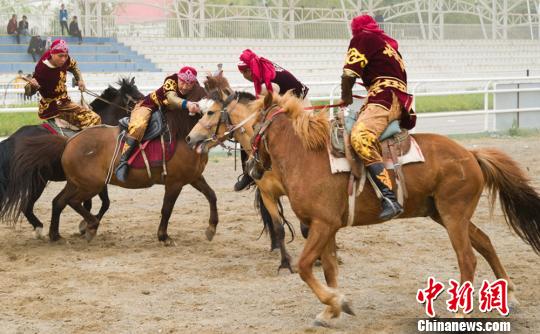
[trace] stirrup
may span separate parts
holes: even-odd
[[[383,197],[382,200],[383,201],[382,206],[382,211],[380,215],[379,214],[379,218],[383,221],[392,220],[390,219],[396,218],[404,212],[404,210],[402,206],[396,201],[394,201],[386,197]],[[388,211],[391,210],[391,212]]]
[[[249,188],[254,182],[254,181],[249,175],[245,174],[241,174],[238,178],[238,179],[234,186],[234,191],[236,191],[238,192]]]

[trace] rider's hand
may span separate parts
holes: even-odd
[[[32,87],[38,89],[40,88],[40,86],[36,79],[34,78],[32,78],[28,81]]]
[[[187,104],[187,108],[190,114],[200,113],[201,111],[198,104],[193,102],[188,102]]]
[[[78,85],[80,91],[85,91],[86,87],[85,82],[83,80],[79,80]]]

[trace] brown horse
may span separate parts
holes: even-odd
[[[248,119],[249,111],[246,106],[256,98],[252,94],[243,92],[234,92],[220,71],[218,75],[208,77],[205,83],[205,87],[209,92],[209,98],[201,103],[203,116],[185,139],[194,149],[199,143],[198,150],[205,153],[213,147],[232,136],[250,156],[251,154],[251,146],[250,142],[253,132],[254,118]],[[288,224],[282,213],[280,198],[285,192],[281,182],[272,171],[265,173],[263,178],[255,181],[263,203],[260,207],[264,221],[266,218],[263,210],[267,210],[271,221],[264,224],[274,235],[272,242],[280,249],[281,257],[281,262],[277,270],[288,268],[290,272],[294,272],[291,265],[291,258],[286,249],[284,240],[285,234],[284,223]],[[223,135],[232,128],[237,128],[228,135]],[[245,119],[244,124],[240,124]]]
[[[44,150],[53,150],[61,154],[61,162],[67,181],[65,188],[53,199],[53,209],[49,234],[51,240],[56,240],[60,237],[59,232],[59,221],[60,215],[67,203],[83,216],[87,224],[81,228],[89,242],[95,235],[100,222],[82,206],[81,202],[91,198],[100,192],[104,187],[114,153],[119,132],[119,127],[99,126],[85,130],[68,140],[57,136],[50,136],[44,140],[32,143],[24,154],[31,155]],[[175,153],[167,163],[168,175],[162,176],[162,167],[151,168],[150,179],[145,169],[131,169],[128,178],[125,183],[119,182],[113,174],[110,184],[133,189],[150,187],[155,184],[165,184],[165,192],[161,214],[161,220],[158,230],[158,239],[168,245],[174,243],[167,233],[168,222],[175,203],[183,187],[187,184],[191,185],[206,197],[210,205],[210,214],[209,225],[206,231],[207,240],[212,240],[218,223],[217,202],[215,193],[206,182],[202,174],[208,159],[207,154],[197,154],[188,147],[184,139],[187,134],[197,121],[198,117],[189,116],[187,112],[182,110],[173,110],[166,113],[167,123],[171,133],[171,138],[177,141]],[[30,165],[13,167],[21,170],[34,168]],[[118,165],[118,156],[113,165]]]
[[[430,217],[446,229],[457,256],[462,282],[473,281],[476,265],[475,249],[487,260],[496,277],[507,280],[509,289],[509,300],[515,302],[515,287],[500,261],[488,236],[470,221],[484,188],[488,189],[492,208],[498,191],[502,208],[507,222],[522,239],[531,245],[536,252],[540,252],[540,198],[516,162],[504,153],[494,149],[482,149],[470,151],[446,137],[433,134],[415,134],[414,137],[423,151],[425,162],[403,165],[409,195],[404,204],[405,211],[399,218]],[[316,325],[329,325],[331,319],[339,317],[342,311],[349,314],[354,314],[350,305],[338,290],[335,234],[339,229],[346,226],[349,212],[347,197],[348,174],[331,174],[327,149],[329,134],[329,122],[325,112],[315,115],[305,113],[300,101],[289,95],[282,97],[269,95],[251,104],[251,112],[268,116],[270,123],[265,132],[265,138],[259,148],[261,158],[281,180],[294,212],[301,222],[309,225],[310,232],[298,263],[299,274],[326,307],[316,318]],[[366,186],[356,199],[353,226],[381,223],[378,219],[380,202],[371,186]],[[323,284],[313,275],[312,267],[315,260],[321,258],[327,286]]]

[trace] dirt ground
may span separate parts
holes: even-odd
[[[340,288],[352,302],[357,316],[344,315],[336,321],[334,329],[312,328],[312,320],[323,307],[297,274],[277,273],[279,253],[269,251],[268,236],[257,238],[263,227],[253,207],[253,192],[234,193],[231,189],[239,171],[233,171],[233,158],[212,157],[205,172],[206,178],[218,195],[220,222],[216,236],[211,243],[204,236],[209,211],[205,198],[191,187],[186,187],[178,200],[169,226],[169,233],[176,243],[176,247],[164,247],[156,239],[163,190],[161,186],[136,191],[110,187],[111,209],[106,215],[94,240],[89,244],[77,234],[80,218],[71,209],[66,209],[59,227],[64,240],[56,243],[34,239],[30,225],[24,221],[13,227],[0,224],[0,333],[340,333],[406,333],[415,330],[417,317],[425,317],[424,306],[417,303],[415,297],[418,289],[425,288],[427,277],[432,275],[446,284],[450,278],[459,279],[456,259],[445,231],[429,219],[400,220],[374,226],[341,229],[338,235],[339,254],[343,261],[339,275]],[[517,296],[522,304],[510,314],[514,333],[538,333],[540,329],[540,258],[508,228],[499,208],[491,220],[484,197],[472,221],[489,234],[502,261],[517,287]],[[526,168],[536,187],[540,190],[540,137],[460,139],[468,147],[494,146],[506,151]],[[51,200],[63,185],[58,183],[49,185],[36,207],[37,215],[48,224]],[[287,206],[286,215],[293,223],[299,237],[287,246],[296,259],[303,245],[298,222]],[[478,255],[476,292],[484,278],[493,281],[494,277],[486,261]],[[435,309],[440,317],[450,316],[445,307],[446,294],[435,303]],[[486,317],[478,311],[477,298],[473,315]],[[317,277],[323,278],[321,268],[316,268]]]

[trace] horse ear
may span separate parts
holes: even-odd
[[[226,92],[226,90],[219,89],[219,91],[222,101],[225,101],[226,100],[228,96]]]
[[[267,93],[265,96],[264,101],[264,108],[266,109],[270,108],[273,102],[273,95],[271,93]]]
[[[133,85],[135,84],[135,77],[132,77],[130,82],[132,86]]]

